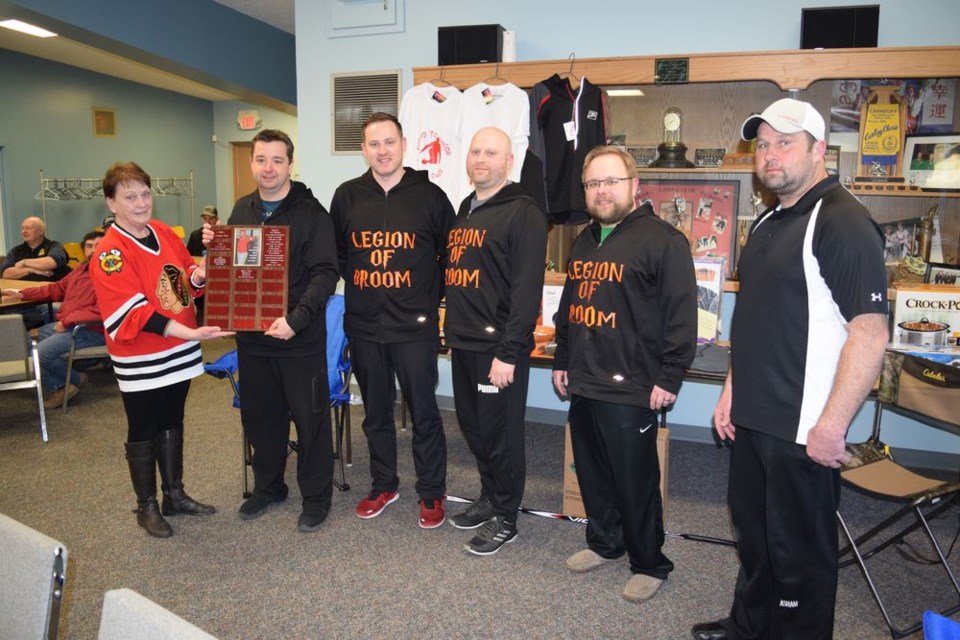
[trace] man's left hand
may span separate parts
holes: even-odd
[[[292,330],[284,317],[281,317],[276,319],[264,334],[281,340],[291,340],[296,334],[296,332]]]
[[[488,376],[489,382],[499,389],[504,389],[514,382],[514,377],[515,365],[503,362],[496,358],[493,358],[490,370]]]
[[[57,321],[53,326],[53,330],[59,333],[67,331],[61,321]]]
[[[812,428],[808,434],[806,448],[807,455],[818,464],[832,468],[839,468],[844,464],[849,461],[850,457],[846,452],[845,434],[834,435],[822,426],[818,425]]]
[[[655,385],[654,385],[651,391],[650,398],[650,406],[651,410],[657,411],[668,408],[676,401],[676,395],[669,392]]]

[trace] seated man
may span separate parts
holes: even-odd
[[[203,228],[202,227],[193,231],[189,237],[187,244],[187,249],[192,256],[201,257],[205,254],[206,247],[202,244],[202,234]],[[217,207],[211,205],[205,205],[200,214],[202,223],[208,223],[212,226],[216,226],[219,220]]]
[[[59,242],[45,238],[45,223],[39,217],[28,217],[21,223],[21,235],[24,239],[23,243],[13,248],[7,255],[0,269],[0,276],[5,279],[53,282],[62,279],[70,270],[68,263],[69,258],[63,245]],[[22,315],[26,326],[31,329],[38,327],[52,319],[48,314],[47,305],[29,308],[22,308],[14,312]]]
[[[39,327],[39,353],[42,386],[50,392],[44,402],[46,408],[54,408],[63,404],[64,393],[70,399],[77,395],[86,375],[72,371],[70,382],[66,380],[67,362],[63,356],[69,352],[72,329],[78,323],[85,322],[98,323],[78,328],[76,335],[76,348],[105,345],[105,339],[101,318],[94,289],[89,276],[89,262],[99,240],[105,234],[100,229],[86,234],[83,239],[85,261],[61,280],[44,286],[33,287],[19,291],[12,289],[3,289],[2,294],[5,299],[26,300],[41,302],[57,301],[62,303],[57,313],[57,321]]]
[[[21,235],[24,239],[23,243],[15,247],[8,253],[0,271],[3,279],[8,279],[55,282],[64,277],[70,270],[67,264],[69,258],[62,243],[45,238],[46,225],[39,217],[28,217],[21,223]]]

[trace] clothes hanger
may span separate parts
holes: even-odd
[[[570,85],[571,89],[576,90],[579,88],[580,82],[580,78],[579,78],[573,74],[573,70],[575,62],[575,52],[571,52],[568,57],[569,63],[569,69],[565,72],[558,74],[558,77],[562,79],[567,79]]]
[[[444,78],[445,69],[442,65],[440,68],[440,74],[439,78],[426,81],[429,82],[428,83],[438,87],[443,86],[448,86],[446,87],[454,86]]]
[[[508,81],[500,76],[499,71],[499,64],[501,63],[497,62],[495,68],[495,72],[493,76],[489,77],[483,81],[485,84],[493,86],[506,84]]]

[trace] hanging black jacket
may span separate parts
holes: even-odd
[[[438,307],[443,294],[442,278],[447,258],[446,238],[454,219],[453,208],[442,189],[429,181],[427,172],[406,168],[400,182],[385,193],[370,171],[339,186],[332,199],[330,210],[336,229],[337,250],[340,269],[345,281],[345,331],[350,338],[389,343],[423,340],[438,336]]]
[[[521,185],[510,183],[470,213],[471,194],[462,203],[448,240],[448,265],[446,271],[446,312],[444,334],[451,347],[468,351],[490,353],[503,362],[512,364],[533,349],[533,332],[539,312],[543,285],[547,230],[544,213]]]
[[[643,205],[618,224],[604,242],[600,243],[600,225],[594,222],[575,239],[567,267],[567,276],[557,315],[557,347],[553,369],[568,371],[568,393],[618,404],[649,407],[649,396],[654,385],[675,394],[681,386],[685,369],[693,362],[697,343],[697,290],[689,243],[682,233],[656,216],[649,205]]]
[[[335,291],[339,278],[332,220],[327,212],[303,183],[292,181],[290,191],[266,222],[261,222],[262,203],[258,190],[241,198],[235,204],[228,221],[229,225],[280,225],[289,227],[288,286],[288,304],[287,323],[297,334],[289,341],[266,336],[260,332],[242,332],[237,334],[237,344],[253,355],[269,356],[325,354],[326,346],[325,312],[327,300]]]

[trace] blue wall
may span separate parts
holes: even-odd
[[[41,202],[33,197],[40,189],[38,172],[42,169],[47,177],[101,177],[108,165],[117,160],[135,160],[153,177],[186,176],[192,169],[195,173],[194,212],[189,199],[170,197],[155,199],[154,216],[171,224],[194,228],[201,204],[215,197],[214,153],[210,141],[213,119],[213,103],[0,49],[0,84],[3,88],[0,145],[3,149],[5,198],[4,227],[8,248],[18,243],[20,220],[31,215],[41,215]],[[84,233],[100,223],[107,209],[102,199],[47,202],[46,215],[49,236],[62,241],[79,241]],[[91,113],[94,106],[116,109],[117,137],[113,138],[94,138]]]

